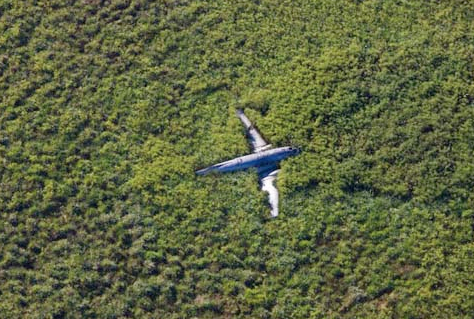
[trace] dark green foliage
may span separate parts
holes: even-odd
[[[471,318],[474,312],[474,190],[474,80],[474,6],[468,1],[223,1],[116,1],[80,0],[76,1],[4,1],[0,6],[0,311],[2,318],[423,318]],[[293,144],[301,147],[304,153],[283,163],[278,185],[281,191],[281,217],[270,219],[265,193],[260,192],[255,172],[195,177],[194,170],[250,151],[234,110],[241,106],[274,146]]]

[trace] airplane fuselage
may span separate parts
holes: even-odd
[[[242,156],[234,159],[219,163],[204,169],[202,169],[196,172],[197,174],[202,175],[215,171],[216,172],[230,172],[248,169],[248,168],[253,167],[259,167],[267,165],[278,162],[288,157],[296,155],[300,152],[298,149],[291,147],[280,147]]]

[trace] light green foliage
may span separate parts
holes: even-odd
[[[474,86],[473,82],[474,8],[470,1],[326,1],[170,1],[121,0],[7,1],[0,2],[0,315],[7,318],[471,318],[474,311],[474,245],[473,241],[474,193]],[[281,216],[269,219],[269,208],[254,171],[196,177],[194,170],[250,152],[242,127],[234,113],[241,107],[274,146],[294,145],[302,148],[302,155],[283,161],[278,186],[281,191]]]

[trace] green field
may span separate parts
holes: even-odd
[[[75,0],[22,1],[0,0],[0,318],[474,318],[474,1],[386,0],[209,1],[167,0]],[[277,185],[280,190],[280,217],[271,219],[266,194],[260,191],[256,171],[195,177],[194,170],[250,152],[243,128],[234,111],[240,107],[274,146],[295,145],[303,150],[299,156],[283,161]]]

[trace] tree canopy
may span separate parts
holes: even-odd
[[[90,0],[6,1],[0,2],[0,312],[6,318],[471,318],[474,312],[474,137],[474,1],[317,0],[311,1]],[[271,220],[266,195],[260,191],[255,171],[197,177],[194,170],[250,152],[242,127],[234,113],[240,107],[274,146],[295,145],[302,149],[300,156],[283,161],[278,181],[280,192],[280,217]]]

